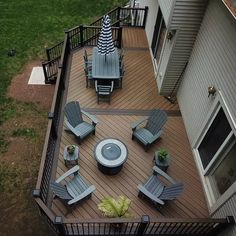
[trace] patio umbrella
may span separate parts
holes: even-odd
[[[105,62],[106,60],[106,56],[115,51],[114,45],[112,39],[112,33],[110,23],[110,17],[107,15],[106,14],[103,18],[103,22],[101,31],[99,36],[97,48],[98,48],[98,53],[102,55],[105,55]]]

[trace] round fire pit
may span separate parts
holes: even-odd
[[[127,160],[128,152],[126,147],[124,143],[123,143],[119,140],[111,138],[107,139],[105,139],[101,141],[96,145],[95,150],[95,158],[96,158],[99,170],[105,174],[112,175],[117,174],[122,169],[123,165],[123,163]]]

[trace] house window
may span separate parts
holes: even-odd
[[[201,162],[202,170],[204,176],[208,186],[212,204],[227,191],[236,180],[236,139],[226,114],[221,106],[219,106],[215,113],[212,119],[208,129],[199,144],[197,148],[198,154]]]
[[[212,160],[216,153],[219,149],[229,134],[232,130],[222,108],[221,108],[215,118],[205,136],[200,145],[198,149],[202,163],[204,169],[207,169],[206,168]]]
[[[166,27],[162,13],[160,8],[159,7],[158,11],[155,25],[154,30],[152,42],[151,49],[152,47],[153,56],[156,60],[158,63],[160,58],[162,48],[164,44],[164,42],[166,31]]]

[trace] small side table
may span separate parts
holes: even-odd
[[[79,147],[75,145],[73,145],[75,148],[75,150],[73,154],[69,154],[67,151],[67,147],[69,146],[65,146],[64,151],[64,156],[63,154],[65,165],[66,167],[70,167],[69,168],[74,166],[78,164],[79,152]]]
[[[167,172],[167,170],[170,164],[171,159],[169,155],[167,156],[166,160],[161,162],[160,160],[159,162],[158,153],[160,152],[156,151],[154,155],[154,158],[153,159],[156,166],[165,172]]]

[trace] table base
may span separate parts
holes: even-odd
[[[114,175],[120,172],[123,166],[123,164],[119,166],[115,167],[108,167],[101,165],[103,164],[97,163],[98,168],[103,174],[110,175]]]

